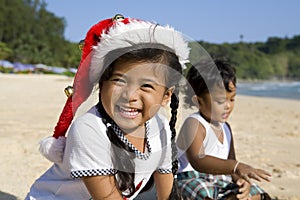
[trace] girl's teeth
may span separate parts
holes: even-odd
[[[137,109],[127,108],[120,107],[120,111],[124,114],[130,116],[136,116],[138,113]]]

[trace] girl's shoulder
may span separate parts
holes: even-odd
[[[76,117],[72,123],[69,130],[68,135],[73,135],[76,137],[97,137],[106,138],[106,127],[102,121],[101,117],[99,113],[95,107],[92,107],[90,110],[80,116]]]
[[[149,128],[149,136],[154,137],[159,135],[161,136],[166,135],[171,135],[171,133],[168,119],[165,115],[158,113],[152,117],[148,122]]]
[[[82,125],[87,124],[91,126],[99,126],[104,125],[102,121],[101,115],[100,114],[95,106],[93,106],[86,112],[78,116],[74,119],[72,124],[78,125]]]
[[[166,116],[160,113],[158,113],[154,115],[149,121],[149,127],[156,127],[159,129],[157,130],[167,127],[169,127],[169,122]]]

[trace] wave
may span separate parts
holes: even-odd
[[[300,81],[295,81],[291,82],[270,82],[250,83],[238,83],[237,86],[237,90],[238,94],[241,94],[255,96],[275,97],[279,98],[298,99],[300,100]]]

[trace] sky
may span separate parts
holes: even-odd
[[[154,22],[164,25],[170,25],[185,35],[192,40],[214,43],[233,43],[242,41],[247,42],[266,42],[269,37],[291,38],[296,35],[300,35],[300,0],[175,0],[171,1],[165,0],[153,0],[149,1],[137,0],[118,0],[87,0],[83,1],[75,0],[44,0],[47,4],[47,10],[53,13],[58,17],[62,17],[66,20],[65,37],[68,41],[77,42],[85,38],[86,33],[90,27],[99,21],[105,19],[110,18],[119,13],[127,17],[137,18]]]

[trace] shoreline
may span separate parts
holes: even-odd
[[[0,165],[0,169],[3,173],[0,174],[0,200],[10,200],[24,199],[31,185],[51,164],[38,151],[38,142],[43,138],[51,135],[58,118],[66,99],[66,97],[63,91],[65,87],[72,84],[73,77],[67,77],[59,75],[50,75],[34,74],[30,75],[6,74],[0,74],[0,91],[2,92],[0,98],[1,105],[0,110],[0,142],[1,148],[0,153],[2,161]],[[235,108],[229,120],[232,128],[237,157],[241,162],[245,162],[255,167],[264,169],[272,173],[272,183],[263,182],[258,184],[270,194],[272,198],[296,200],[294,199],[300,199],[299,182],[300,184],[300,127],[299,123],[300,119],[300,100],[247,96],[238,94],[236,100]],[[181,113],[183,117],[194,111],[181,108]],[[179,119],[179,123],[183,121],[184,117]]]

